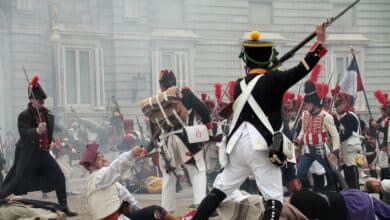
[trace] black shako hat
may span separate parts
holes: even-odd
[[[168,88],[176,85],[176,78],[172,70],[163,69],[160,73],[159,79],[160,87]]]
[[[321,100],[317,93],[316,87],[314,82],[310,81],[306,81],[304,85],[304,94],[305,92],[304,100],[302,100],[306,103],[313,103],[313,105],[320,106],[322,105]]]
[[[259,41],[261,34],[257,31],[252,31],[250,34],[250,39],[244,40],[241,47],[241,51],[239,57],[245,62],[247,67],[256,68],[264,68],[266,69],[272,64],[278,63],[277,57],[278,53],[274,46],[274,42],[266,41]]]

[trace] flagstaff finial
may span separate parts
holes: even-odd
[[[351,45],[350,47],[351,53],[354,57],[356,53],[355,54],[355,50]]]

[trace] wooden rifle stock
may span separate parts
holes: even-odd
[[[233,102],[230,103],[221,109],[218,113],[218,115],[219,115],[225,119],[229,119],[233,113]]]

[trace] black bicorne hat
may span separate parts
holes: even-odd
[[[43,100],[47,98],[47,96],[45,92],[42,88],[38,82],[39,81],[39,77],[38,75],[34,75],[29,85],[28,89],[28,93],[29,99],[31,99],[33,98],[37,100]]]
[[[160,73],[159,79],[160,87],[168,88],[176,85],[176,78],[173,72],[173,71],[165,69],[166,70],[162,70]]]
[[[261,33],[253,30],[250,34],[250,39],[244,41],[241,48],[241,52],[239,56],[246,64],[247,67],[256,68],[268,68],[272,64],[278,63],[277,57],[278,53],[274,47],[274,43],[267,41],[259,41]]]

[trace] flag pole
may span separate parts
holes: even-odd
[[[368,102],[368,100],[364,84],[363,85],[363,92],[366,104],[369,114],[370,118],[372,118],[372,114],[370,106]],[[362,74],[361,73],[357,64],[356,56],[355,55],[355,51],[353,47],[351,46],[350,48],[352,56],[353,56],[353,59],[355,59],[356,65],[356,70],[358,74]]]

